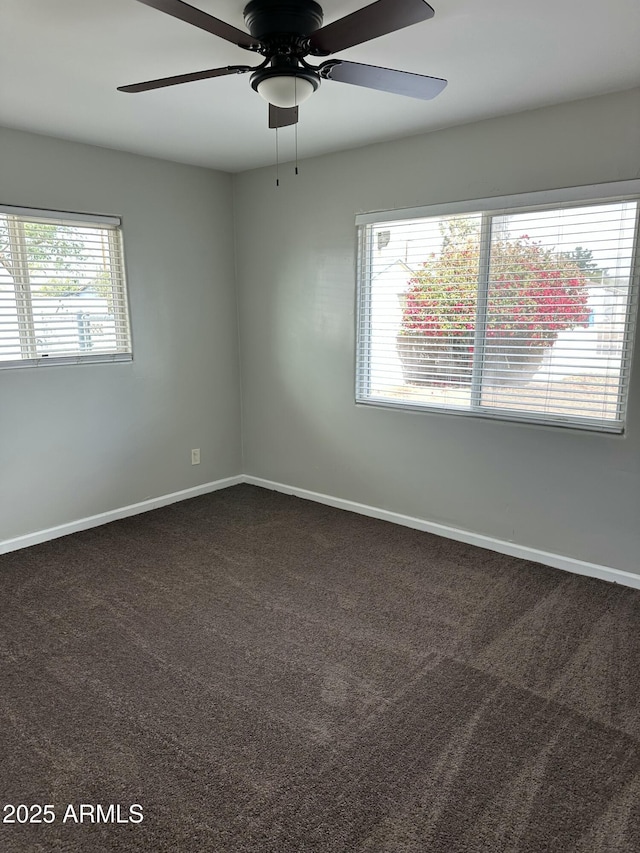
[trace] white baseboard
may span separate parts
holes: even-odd
[[[244,476],[238,475],[161,496],[50,528],[0,542],[0,554],[6,553],[98,526],[114,521],[139,514],[181,501],[229,487],[244,482]]]
[[[6,553],[155,509],[177,502],[243,483],[254,485],[393,523],[535,562],[566,571],[640,589],[640,575],[610,567],[579,560],[469,531],[304,489],[248,475],[238,475],[161,496],[40,531],[0,542],[0,554]]]
[[[563,556],[438,523],[393,512],[363,504],[256,477],[244,475],[244,482],[352,512],[387,521],[440,536],[542,564],[573,573],[583,575],[634,588],[640,590],[640,575],[614,568]]]

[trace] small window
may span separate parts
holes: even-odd
[[[125,282],[120,220],[115,218],[35,210],[0,206],[0,368],[35,366],[86,362],[130,360],[132,356]]]
[[[385,214],[368,214],[357,217],[360,235],[356,401],[361,403],[452,412],[532,422],[623,432],[638,292],[636,259],[640,181],[625,183],[636,195],[592,199],[595,187]]]

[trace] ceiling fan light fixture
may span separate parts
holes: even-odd
[[[282,108],[290,108],[305,102],[314,92],[316,87],[308,80],[294,76],[277,76],[268,78],[258,84],[257,91],[267,102]]]
[[[251,82],[252,86],[264,100],[275,106],[283,108],[290,108],[298,106],[309,98],[317,89],[319,85],[319,76],[313,72],[309,72],[303,69],[298,69],[294,72],[285,72],[280,69],[266,69],[255,72],[252,76]]]
[[[125,92],[144,92],[169,86],[237,74],[251,73],[251,86],[269,103],[269,128],[285,127],[298,123],[298,107],[318,89],[321,79],[428,101],[438,95],[448,83],[443,79],[335,58],[324,61],[318,66],[307,64],[306,57],[325,57],[433,18],[434,10],[426,0],[375,0],[323,27],[323,9],[316,0],[248,0],[243,14],[248,33],[181,0],[137,0],[142,3],[261,56],[264,60],[257,66],[231,65],[151,80],[117,88]]]

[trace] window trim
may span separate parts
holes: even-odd
[[[9,215],[22,216],[28,216],[46,219],[52,219],[62,224],[90,223],[97,225],[109,225],[119,227],[122,225],[121,217],[99,214],[65,211],[7,205],[0,204],[0,213]]]
[[[418,207],[360,213],[356,215],[357,241],[357,254],[355,366],[355,405],[385,409],[513,422],[551,428],[568,428],[591,432],[623,435],[625,431],[634,352],[640,327],[638,315],[640,299],[640,179],[623,181],[443,203]],[[628,376],[621,381],[621,394],[626,394],[620,420],[610,425],[601,421],[592,423],[577,420],[574,415],[555,414],[551,417],[545,413],[497,411],[473,405],[469,407],[440,406],[369,396],[371,372],[371,344],[367,339],[370,325],[372,244],[367,245],[367,226],[379,223],[392,223],[438,216],[454,216],[467,213],[481,214],[483,219],[482,240],[490,239],[490,228],[485,228],[485,218],[518,212],[523,213],[562,206],[585,205],[627,200],[638,201],[635,226],[635,250],[631,260],[630,281],[631,294],[625,319],[624,340],[629,347]],[[484,318],[482,282],[488,283],[488,276],[483,274],[483,266],[489,267],[488,245],[481,244],[477,313]],[[483,361],[481,357],[474,360],[471,390],[472,397],[479,384]],[[475,347],[479,343],[484,349],[485,339],[476,323]]]
[[[443,215],[456,215],[464,213],[490,212],[494,215],[511,212],[515,207],[520,212],[525,212],[529,209],[540,209],[545,206],[553,207],[559,204],[586,203],[606,201],[620,201],[634,198],[640,194],[640,179],[541,191],[450,202],[438,203],[432,205],[370,212],[362,212],[356,215],[356,226]]]
[[[33,329],[33,321],[28,266],[21,257],[20,263],[21,273],[14,283],[18,316],[27,317],[20,324],[19,332],[22,352],[26,351],[28,356],[0,362],[0,370],[16,369],[49,366],[61,366],[133,361],[133,346],[130,316],[130,307],[122,229],[122,218],[118,216],[0,204],[0,213],[9,216],[67,225],[106,226],[109,230],[110,260],[117,256],[122,267],[122,293],[115,287],[113,293],[121,310],[117,314],[125,319],[116,323],[116,340],[127,345],[126,351],[114,352],[73,354],[53,356],[38,356],[33,352],[30,337],[24,330],[25,322],[28,329]],[[10,231],[13,223],[9,220]]]

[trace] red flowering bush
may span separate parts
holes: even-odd
[[[488,341],[500,346],[523,344],[533,347],[550,347],[561,331],[587,324],[588,276],[568,254],[547,249],[524,236],[516,240],[503,240],[492,243],[486,318],[486,334]],[[442,339],[434,343],[450,345],[454,350],[472,353],[477,306],[477,286],[480,262],[479,234],[471,227],[463,225],[444,238],[442,253],[432,256],[409,282],[404,302],[400,335],[409,338]]]

